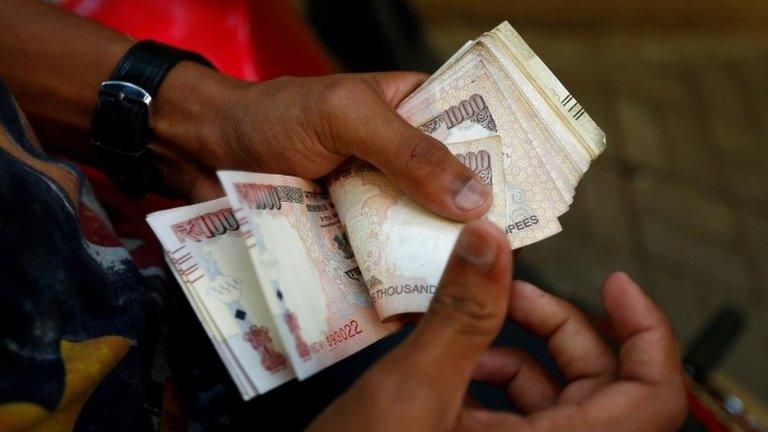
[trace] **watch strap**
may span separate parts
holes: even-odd
[[[182,50],[150,40],[145,40],[136,43],[124,54],[110,77],[110,80],[118,80],[132,83],[144,89],[149,95],[154,96],[163,80],[171,69],[181,61],[192,61],[213,68],[212,64],[202,56],[193,52]]]
[[[179,62],[188,60],[213,68],[212,64],[198,54],[174,48],[154,41],[146,40],[134,44],[121,58],[108,80],[101,84],[97,102],[92,118],[91,143],[106,175],[125,193],[132,196],[140,196],[149,191],[162,189],[162,179],[159,172],[155,166],[148,148],[152,133],[149,126],[150,104],[168,73]]]

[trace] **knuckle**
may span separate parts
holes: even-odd
[[[558,297],[554,297],[556,303],[562,311],[563,316],[568,317],[579,323],[586,322],[587,318],[583,311],[570,302],[562,298]]]
[[[426,136],[411,144],[407,157],[406,166],[408,172],[415,173],[423,178],[433,178],[439,175],[450,171],[450,159],[446,157],[438,146],[438,144]]]
[[[559,333],[563,330],[567,331],[591,326],[587,317],[581,310],[569,302],[560,298],[556,298],[555,300],[558,306],[559,312],[558,314],[559,318],[554,326],[549,331],[547,337],[550,338]]]
[[[412,144],[408,156],[408,160],[409,168],[418,168],[429,167],[434,157],[434,147],[431,142],[425,139],[422,139]]]
[[[337,77],[339,78],[328,79],[321,90],[320,99],[331,106],[336,108],[345,106],[349,103],[350,99],[356,99],[369,94],[372,90],[371,85],[362,79],[354,77]]]
[[[343,76],[345,77],[331,77],[324,79],[315,91],[312,104],[312,110],[318,118],[316,123],[321,124],[331,142],[338,141],[346,143],[345,145],[352,145],[361,138],[353,133],[361,129],[354,126],[364,121],[364,116],[371,104],[371,95],[373,91],[371,84],[358,77]],[[357,139],[349,139],[351,132]]]

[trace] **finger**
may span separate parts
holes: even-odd
[[[559,392],[558,386],[540,364],[524,351],[509,347],[491,347],[480,359],[473,372],[472,379],[504,388],[507,397],[522,413],[530,413],[550,407],[556,402]]]
[[[339,85],[340,89],[327,98],[331,106],[360,107],[354,111],[342,111],[344,118],[332,119],[329,124],[348,124],[343,129],[329,128],[335,132],[326,140],[336,143],[336,151],[345,154],[351,154],[371,163],[381,170],[400,190],[428,209],[447,218],[464,221],[478,218],[487,212],[492,200],[491,191],[470,168],[458,161],[443,143],[410,125],[393,109],[392,104],[414,89],[423,79],[422,75],[409,73],[367,74],[363,80],[348,80]],[[371,89],[377,92],[382,102],[372,104]],[[331,112],[339,113],[335,107]]]
[[[642,290],[626,274],[618,272],[609,276],[604,283],[602,294],[604,306],[617,338],[622,345],[619,361],[619,374],[620,378],[649,383],[665,382],[681,375],[681,365],[678,353],[678,347],[671,326],[663,313]]]
[[[410,371],[419,376],[418,380],[425,382],[437,399],[447,398],[460,403],[476,362],[497,334],[504,319],[505,305],[507,301],[511,276],[510,253],[507,240],[499,229],[484,220],[468,223],[457,241],[435,296],[428,311],[409,337],[397,350],[397,357],[409,365]]]
[[[670,326],[664,315],[631,279],[623,273],[614,273],[607,278],[603,286],[603,303],[621,345],[618,376],[621,380],[610,385],[579,405],[561,406],[536,420],[542,430],[555,430],[566,427],[574,431],[602,431],[625,430],[629,431],[674,430],[683,420],[687,407],[682,371],[677,354],[675,340]]]
[[[617,368],[615,355],[607,344],[589,323],[583,313],[569,303],[543,291],[529,283],[515,280],[511,294],[509,312],[510,318],[536,335],[546,341],[550,353],[569,384],[560,395],[560,401],[575,402],[582,400],[607,384],[614,378]]]
[[[636,382],[621,381],[607,387],[579,404],[560,404],[551,409],[534,414],[529,420],[535,425],[534,430],[549,431],[567,430],[573,432],[606,432],[621,431],[625,432],[676,431],[684,419],[687,411],[687,403],[683,387],[678,395],[664,389],[650,386]]]
[[[368,145],[359,148],[357,156],[374,164],[403,192],[431,211],[453,220],[469,220],[483,216],[490,206],[492,199],[491,191],[472,170],[460,162],[448,149],[444,144],[413,127],[395,113],[381,114],[387,123],[379,128],[372,127]]]

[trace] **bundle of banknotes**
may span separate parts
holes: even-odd
[[[462,225],[431,213],[400,192],[387,177],[371,165],[356,160],[349,162],[320,183],[290,176],[230,171],[217,173],[227,196],[218,200],[150,214],[147,219],[166,251],[167,261],[245,400],[293,379],[303,379],[360,350],[401,327],[400,315],[427,310]],[[540,241],[562,230],[557,218],[569,209],[578,181],[605,147],[605,136],[584,110],[507,22],[465,45],[397,108],[400,115],[420,130],[442,141],[458,159],[471,168],[493,190],[493,205],[485,217],[504,229],[512,249]]]

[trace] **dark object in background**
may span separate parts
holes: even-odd
[[[765,431],[767,427],[747,411],[742,400],[738,395],[725,392],[709,380],[710,373],[715,370],[734,344],[742,334],[745,326],[745,314],[735,306],[724,306],[714,314],[686,350],[683,361],[684,370],[691,380],[688,384],[689,400],[689,415],[680,431],[685,432],[701,432],[721,430]]]
[[[346,71],[353,72],[363,72],[393,70],[412,70],[428,72],[434,71],[439,65],[425,40],[419,19],[409,4],[402,0],[381,0],[359,1],[337,0],[306,0],[307,17],[321,39],[335,58],[339,60]]]
[[[705,382],[708,373],[715,369],[725,355],[741,335],[745,326],[744,314],[736,308],[731,306],[726,306],[718,311],[692,342],[686,351],[683,362],[687,374],[694,380],[698,382]]]

